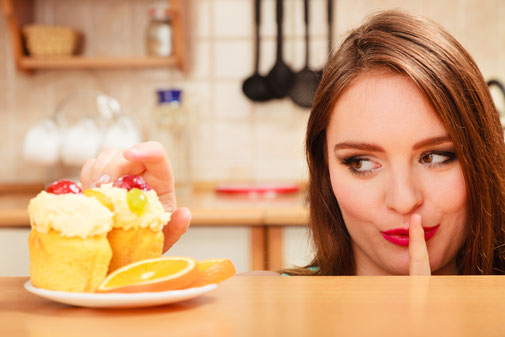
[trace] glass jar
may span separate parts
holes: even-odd
[[[182,94],[182,90],[157,90],[157,104],[154,110],[154,117],[155,123],[153,126],[152,138],[162,144],[167,152],[170,162],[175,181],[175,187],[178,194],[190,193],[192,187],[190,155],[191,148],[190,139],[191,129],[189,111],[182,102],[181,98]]]
[[[166,57],[172,55],[172,26],[170,10],[167,6],[158,6],[156,7],[152,7],[149,11],[150,21],[147,27],[146,34],[146,51],[148,55]]]

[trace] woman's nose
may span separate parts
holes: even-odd
[[[395,211],[401,214],[409,214],[415,211],[424,201],[423,192],[418,180],[409,172],[405,172],[398,174],[393,174],[388,185],[386,186],[385,201],[387,208]]]

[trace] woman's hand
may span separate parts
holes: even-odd
[[[429,257],[424,235],[424,230],[421,224],[421,216],[418,214],[413,214],[410,219],[409,230],[409,244],[410,266],[409,275],[431,275],[430,263],[429,262]]]
[[[167,251],[187,230],[189,226],[191,215],[187,208],[181,208],[177,209],[173,175],[171,169],[168,157],[163,147],[157,142],[150,141],[136,145],[126,150],[119,150],[108,148],[101,151],[96,158],[90,159],[85,163],[81,171],[80,179],[83,189],[94,187],[104,183],[111,182],[124,175],[132,174],[141,176],[157,194],[165,210],[172,213],[170,222],[163,229],[165,239],[164,242],[163,252]]]

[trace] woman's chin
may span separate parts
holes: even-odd
[[[389,259],[383,265],[385,270],[387,274],[392,275],[410,275],[410,258],[408,252],[406,254],[401,254],[401,256],[396,256]],[[451,264],[451,263],[444,264],[441,259],[434,256],[430,256],[430,266],[431,274],[457,274],[455,263]]]
[[[387,274],[392,275],[409,275],[410,263],[409,255],[407,250],[406,255],[403,251],[402,253],[388,259],[386,264],[385,267]]]

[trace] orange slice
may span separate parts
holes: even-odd
[[[103,282],[98,288],[97,292],[116,292],[121,293],[144,292],[154,292],[170,290],[183,289],[189,287],[193,282],[199,278],[200,274],[196,260],[188,257],[161,257],[159,258],[147,259],[130,264],[116,270],[107,276]]]
[[[231,277],[236,274],[235,268],[232,262],[228,259],[210,259],[208,260],[204,260],[198,261],[198,268],[200,272],[200,277],[194,282],[189,286],[194,287],[198,287],[213,283],[219,283]]]

